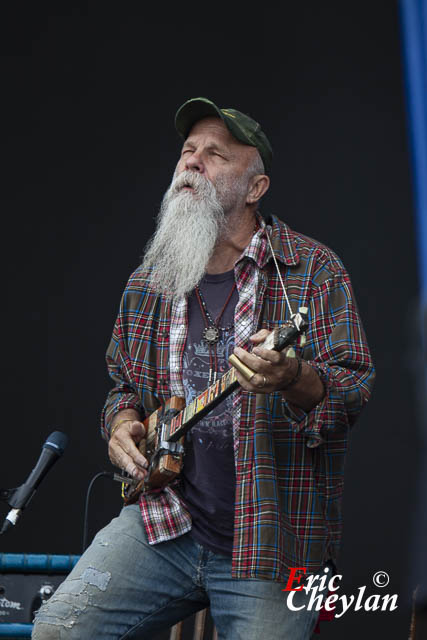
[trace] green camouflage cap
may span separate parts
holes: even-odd
[[[220,109],[214,103],[208,99],[203,97],[189,99],[179,108],[175,116],[175,126],[178,133],[185,139],[186,139],[193,125],[199,120],[204,117],[211,116],[217,116],[221,118],[233,136],[239,141],[245,144],[253,146],[257,148],[263,162],[266,174],[270,172],[273,154],[271,145],[269,141],[258,123],[249,116],[231,108],[226,108]]]

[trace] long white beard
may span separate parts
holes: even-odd
[[[199,173],[191,171],[185,171],[174,178],[163,199],[158,217],[158,227],[146,250],[143,261],[143,269],[151,268],[150,283],[155,290],[173,299],[178,299],[187,294],[199,283],[204,274],[217,242],[225,226],[228,206],[227,198],[221,198],[223,205],[218,197],[230,193],[225,184],[218,184],[217,191],[211,182]],[[194,190],[183,189],[184,185],[190,185]]]

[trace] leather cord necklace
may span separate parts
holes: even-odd
[[[214,322],[198,285],[195,288],[196,295],[205,324],[202,334],[203,340],[207,343],[209,350],[209,357],[210,365],[208,386],[216,382],[218,366],[217,345],[221,330],[224,331],[230,329],[234,325],[232,324],[228,327],[220,327],[219,324],[227,306],[231,299],[233,293],[236,287],[236,283],[233,281],[233,285],[227,297],[220,313]]]

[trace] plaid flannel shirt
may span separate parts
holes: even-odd
[[[340,259],[327,247],[290,229],[285,223],[273,216],[268,227],[261,220],[261,226],[235,265],[235,276],[239,297],[235,312],[235,344],[244,347],[249,347],[248,337],[261,328],[273,329],[290,317],[265,234],[268,229],[293,312],[303,305],[309,309],[309,326],[305,347],[296,346],[297,354],[316,370],[324,383],[325,397],[308,413],[287,401],[281,392],[257,394],[240,390],[235,392],[233,429],[236,470],[234,537],[232,563],[232,577],[284,580],[292,567],[306,567],[308,573],[320,570],[328,559],[336,560],[342,529],[341,509],[346,449],[350,429],[369,397],[375,376],[373,366],[348,275]],[[146,274],[139,267],[131,276],[125,289],[106,358],[110,375],[115,385],[108,395],[102,414],[102,433],[108,439],[111,422],[116,413],[127,408],[137,409],[143,419],[172,395],[184,396],[182,381],[182,360],[187,332],[186,300],[173,304],[150,288]],[[153,544],[179,536],[191,529],[191,517],[172,487],[150,491],[141,496],[140,507],[149,542]]]

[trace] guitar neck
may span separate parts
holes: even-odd
[[[239,386],[235,374],[235,370],[232,366],[225,374],[198,396],[173,418],[170,423],[169,435],[166,440],[170,442],[175,442],[220,403],[224,399],[236,390]]]
[[[169,425],[167,441],[175,442],[224,399],[239,387],[236,377],[236,369],[232,366],[221,378],[198,396],[172,419]],[[281,327],[274,330],[264,342],[263,347],[281,352],[285,347],[294,343],[297,339],[308,328],[307,311],[306,307],[300,307],[299,312],[293,315],[291,319]]]

